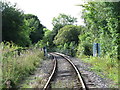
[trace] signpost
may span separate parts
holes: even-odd
[[[45,47],[43,47],[44,52],[44,56],[47,56],[47,48]]]
[[[100,56],[100,44],[98,43],[94,43],[93,46],[93,56],[98,57],[96,56]]]

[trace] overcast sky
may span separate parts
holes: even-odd
[[[82,8],[80,6],[76,6],[76,5],[81,4],[83,4],[83,1],[81,0],[8,0],[6,1],[10,1],[12,4],[17,3],[17,7],[24,11],[24,13],[29,14],[27,13],[32,14],[37,15],[42,24],[48,28],[48,29],[52,30],[53,27],[51,23],[52,23],[53,16],[54,17],[55,17],[59,15],[59,13],[62,13],[73,16],[77,18],[78,22],[77,24],[79,25],[83,25],[83,20],[81,18],[81,14]]]

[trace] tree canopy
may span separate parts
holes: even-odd
[[[25,14],[24,17],[29,27],[31,28],[32,32],[30,34],[30,38],[32,42],[32,43],[36,43],[40,40],[42,39],[44,33],[43,28],[45,28],[40,22],[37,16],[30,14]]]
[[[54,27],[53,28],[54,37],[55,37],[60,29],[66,25],[72,25],[76,24],[77,20],[78,19],[69,15],[63,14],[59,14],[58,16],[53,18],[52,23]]]
[[[62,25],[63,26],[68,25],[72,25],[76,23],[77,22],[77,18],[73,17],[69,15],[61,14],[60,13],[58,17],[54,17],[52,21],[53,26],[57,25],[58,24]]]
[[[15,6],[12,6],[7,3],[2,3],[2,8],[3,6],[2,11],[2,20],[3,18],[2,23],[2,40],[5,41],[11,41],[12,40],[14,42],[19,43],[17,41],[22,39],[23,37],[24,36],[20,35],[20,33],[23,34],[20,32],[24,32],[23,29],[24,21],[23,14],[20,10],[15,8]]]
[[[100,43],[101,47],[101,55],[103,56],[107,54],[108,55],[111,57],[116,57],[117,55],[117,51],[119,46],[118,43],[119,30],[120,26],[119,25],[120,21],[119,23],[120,11],[120,7],[119,9],[120,2],[88,2],[87,4],[83,5],[84,9],[83,12],[83,16],[82,16],[84,19],[86,26],[86,30],[85,28],[84,34],[83,34],[79,36],[80,42],[81,42],[79,47],[81,48],[83,43],[88,43],[92,45],[94,43]],[[107,42],[109,43],[106,43]],[[79,50],[80,52],[80,49]]]
[[[12,5],[11,3],[7,2],[2,2],[2,9],[1,7],[2,15],[2,41],[9,41],[9,42],[11,41],[20,46],[28,46],[32,44],[30,43],[35,43],[40,40],[42,39],[44,31],[43,33],[43,29],[45,27],[41,24],[40,23],[39,18],[38,20],[37,16],[31,14],[27,14],[27,15],[22,12],[24,11],[20,11],[22,10],[16,8],[16,5]]]
[[[80,26],[68,25],[65,26],[59,30],[58,34],[55,36],[54,42],[55,44],[60,45],[60,44],[63,45],[66,43],[70,43],[69,44],[72,42],[76,42],[74,43],[78,44],[78,36],[80,33]]]

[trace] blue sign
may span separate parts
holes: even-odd
[[[100,56],[100,44],[98,43],[94,43],[93,46],[93,56]]]

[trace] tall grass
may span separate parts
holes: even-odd
[[[117,84],[118,84],[118,60],[114,58],[110,58],[109,56],[102,57],[98,57],[86,56],[80,56],[81,59],[86,62],[91,64],[92,66],[91,70],[95,71],[100,75],[104,77],[107,77],[111,79]]]
[[[29,50],[22,52],[23,53],[19,56],[18,54],[17,56],[15,52],[7,52],[7,53],[5,52],[9,50],[6,50],[6,48],[10,50],[12,50],[9,48],[14,48],[14,46],[4,45],[2,56],[3,56],[2,63],[2,74],[3,72],[2,81],[2,88],[9,88],[17,86],[20,82],[25,77],[32,73],[33,71],[43,59],[43,55],[44,56],[42,51],[35,49]]]

